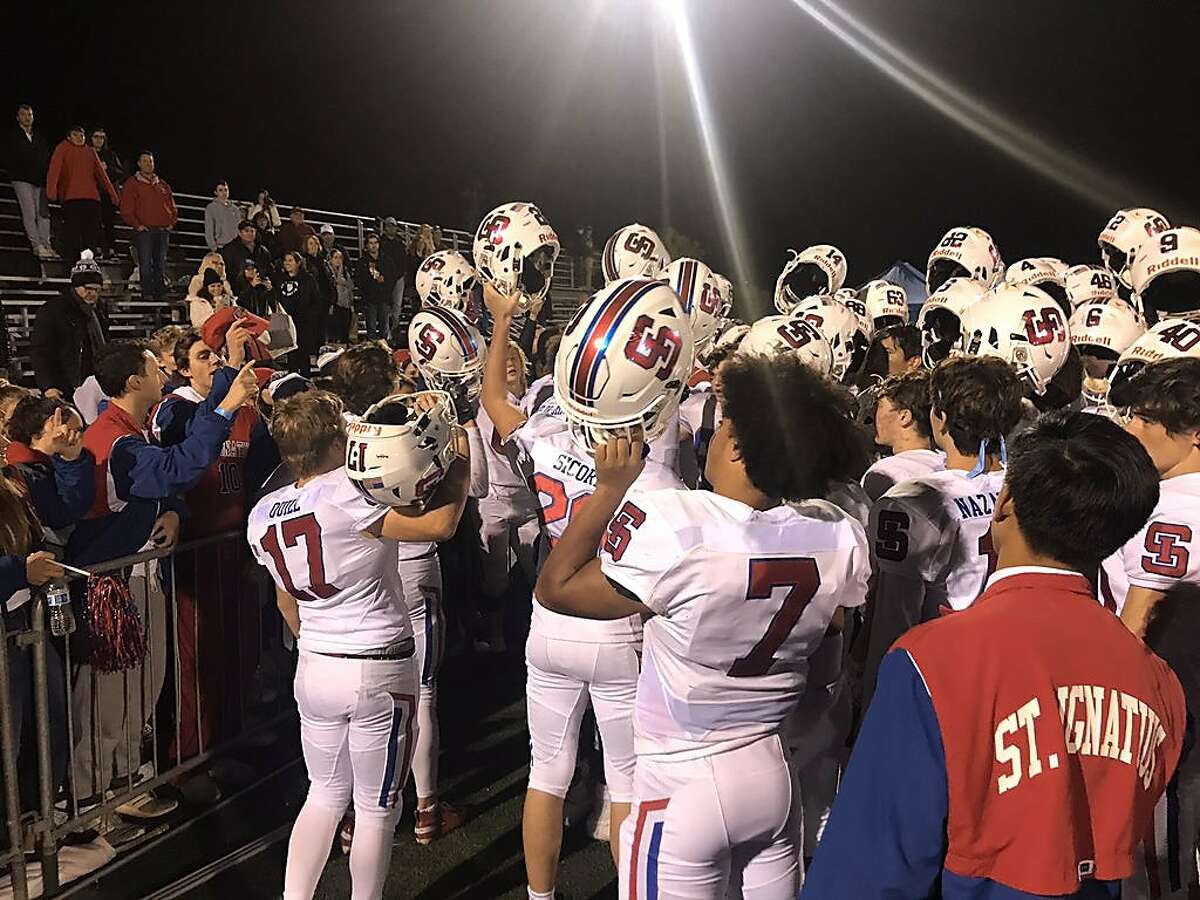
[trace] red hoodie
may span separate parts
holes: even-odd
[[[146,180],[139,172],[128,179],[123,186],[120,207],[122,217],[129,226],[136,229],[140,227],[149,228],[172,229],[177,221],[178,213],[171,189],[165,181],[155,175]]]
[[[100,187],[104,189],[115,205],[119,204],[118,194],[108,177],[94,149],[88,145],[77,145],[65,139],[58,144],[51,157],[46,185],[48,199],[55,202],[62,202],[74,200],[100,200]]]

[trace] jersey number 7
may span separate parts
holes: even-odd
[[[726,674],[731,677],[753,677],[766,675],[774,662],[774,655],[795,627],[807,605],[815,595],[821,582],[815,559],[805,558],[762,558],[750,560],[747,601],[771,600],[776,588],[789,588],[782,604],[771,620],[764,635],[746,655],[736,659]]]
[[[326,582],[320,524],[312,512],[298,517],[272,523],[260,540],[260,545],[270,556],[286,591],[298,600],[311,602],[317,599],[329,599],[337,593],[339,588]],[[305,544],[309,587],[307,592],[298,589],[288,568],[283,549],[296,547],[302,538]]]

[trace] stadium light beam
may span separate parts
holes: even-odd
[[[745,298],[749,297],[751,284],[744,230],[734,195],[714,117],[698,59],[684,0],[657,0],[658,13],[668,19],[684,69],[695,123],[701,140],[709,182],[716,202],[722,238],[734,269],[734,279]]]
[[[795,5],[868,62],[939,112],[987,143],[1079,197],[1107,211],[1131,205],[1163,206],[1141,187],[1112,175],[1089,161],[1066,151],[1037,136],[999,112],[983,100],[958,88],[830,0],[791,0]]]

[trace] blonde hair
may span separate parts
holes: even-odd
[[[174,347],[189,329],[179,325],[166,325],[152,333],[149,339],[149,346],[153,353],[158,357],[173,355]]]
[[[222,255],[218,252],[214,251],[209,251],[202,259],[197,270],[198,274],[202,276],[206,268],[212,268],[221,276],[222,280],[226,280],[226,270],[225,261]]]
[[[274,405],[270,430],[282,457],[297,479],[319,474],[333,448],[345,445],[346,427],[341,400],[332,393],[321,390],[301,392]]]
[[[412,252],[419,257],[423,258],[437,251],[437,241],[432,226],[426,224],[422,224],[413,240]]]
[[[523,350],[516,341],[508,340],[509,353],[514,356],[519,365],[519,372],[523,387],[528,388],[529,361]]]

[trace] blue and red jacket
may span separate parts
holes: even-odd
[[[24,483],[29,493],[29,498],[41,524],[48,529],[55,530],[74,524],[88,512],[95,498],[93,485],[95,462],[86,450],[75,460],[67,460],[57,455],[48,456],[23,443],[13,441],[5,451],[6,459]]]
[[[1075,572],[1012,569],[997,573],[972,608],[912,629],[895,644],[880,666],[878,685],[802,893],[802,898],[944,898],[948,900],[1009,900],[1050,897],[1119,898],[1120,880],[1134,873],[1136,850],[1179,759],[1188,723],[1182,688],[1172,671],[1096,600],[1088,580]]]
[[[81,566],[137,553],[146,545],[157,517],[170,509],[185,517],[187,510],[179,495],[191,488],[218,457],[229,433],[232,420],[216,409],[228,391],[231,380],[224,370],[216,375],[211,393],[195,412],[188,437],[173,447],[158,447],[149,442],[142,425],[112,402],[84,432],[84,445],[95,460],[95,494],[89,514],[78,524],[67,546],[67,561]]]

